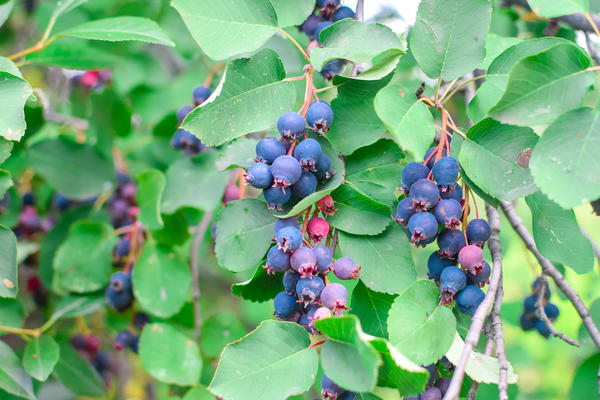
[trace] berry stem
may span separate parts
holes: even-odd
[[[246,196],[246,186],[244,178],[244,170],[240,168],[238,178],[239,195],[240,199],[244,199]]]
[[[466,238],[466,232],[467,220],[469,212],[469,194],[468,187],[465,182],[463,189],[464,187],[465,202],[463,206],[463,216],[462,227],[462,231]]]
[[[205,87],[210,87],[212,82],[212,81],[217,73],[223,68],[225,64],[224,62],[220,62],[211,69],[209,73],[205,79],[204,84]]]
[[[444,104],[449,100],[451,99],[454,94],[469,84],[477,80],[482,79],[487,77],[486,73],[483,75],[477,76],[473,78],[466,81],[460,85],[451,92],[449,94],[445,94],[441,100],[439,101],[443,104]]]
[[[36,329],[32,329],[18,328],[4,326],[0,324],[0,331],[13,334],[30,336],[34,337],[38,337],[40,336],[42,332],[40,328]]]
[[[135,255],[138,239],[139,225],[141,224],[137,221],[131,225],[133,225],[131,233],[131,241],[130,246],[129,253],[127,257],[127,261],[123,271],[128,274],[129,273],[135,259]]]
[[[310,345],[309,348],[313,348],[318,346],[321,345],[326,342],[326,340],[322,340],[322,341],[317,342]]]
[[[280,28],[279,31],[281,33],[285,36],[296,46],[308,63],[312,62],[311,61],[310,58],[306,52],[298,42],[289,34],[284,30]]]
[[[303,238],[303,241],[309,249],[312,249],[312,245],[310,243],[307,239]]]
[[[307,229],[308,221],[308,217],[310,213],[312,206],[312,205],[306,209],[303,223],[302,232],[302,237],[304,238]]]
[[[589,13],[584,13],[585,17],[588,21],[592,27],[595,33],[599,38],[600,36],[600,31],[597,26],[594,22]]]

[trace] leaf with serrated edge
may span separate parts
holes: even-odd
[[[333,216],[328,217],[328,221],[330,225],[342,231],[353,234],[372,235],[377,235],[385,230],[388,224],[391,222],[389,206],[380,202],[376,201],[357,191],[351,185],[345,184],[335,190],[332,194],[337,210]]]

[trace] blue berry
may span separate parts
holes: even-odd
[[[321,300],[324,306],[325,306],[332,310],[334,315],[342,315],[343,310],[347,310],[346,304],[348,295],[346,288],[342,285],[334,282],[335,283],[331,283],[324,288],[321,293]]]
[[[291,226],[300,229],[300,227],[299,223],[297,219],[293,217],[289,217],[291,218],[281,219],[277,219],[274,225],[274,234],[278,234],[276,233],[282,228],[287,226]]]
[[[393,219],[397,222],[406,227],[410,219],[416,212],[413,206],[412,208],[413,201],[408,198],[403,198],[398,204],[396,212],[396,216]]]
[[[263,190],[263,194],[266,201],[268,205],[268,209],[273,209],[282,210],[282,206],[291,198],[291,190],[284,190],[284,188],[272,187],[268,188]]]
[[[435,387],[430,387],[427,389],[420,395],[419,400],[442,400],[442,396],[441,391],[439,388]]]
[[[327,62],[323,67],[320,72],[325,79],[330,80],[337,74],[341,71],[346,61],[342,59],[334,59]]]
[[[34,206],[35,204],[35,195],[31,192],[27,192],[22,196],[22,200],[23,206]]]
[[[332,170],[332,166],[331,159],[325,153],[321,153],[321,154],[317,161],[315,174],[318,180],[323,181],[327,180],[332,177],[336,171]]]
[[[441,302],[442,305],[451,303],[454,300],[457,293],[466,287],[466,275],[460,268],[453,266],[449,266],[443,270],[440,276]]]
[[[447,156],[442,158],[434,164],[432,171],[433,177],[437,183],[440,188],[442,192],[446,191],[450,188],[455,186],[459,175],[459,166],[457,160],[453,157]]]
[[[411,236],[411,242],[416,243],[436,237],[438,230],[438,225],[436,219],[432,214],[423,212],[414,214],[409,220],[408,225],[408,231]]]
[[[329,129],[333,121],[334,117],[333,111],[329,104],[323,101],[319,101],[317,102],[312,102],[308,108],[306,116],[306,120],[308,124],[311,129],[324,135]]]
[[[262,139],[257,143],[256,148],[256,156],[255,161],[260,162],[264,162],[271,165],[276,158],[286,154],[286,150],[284,145],[276,139],[272,137],[267,137]]]
[[[306,34],[311,40],[314,39],[314,34],[317,27],[320,23],[326,21],[322,17],[312,14],[303,22],[303,23],[300,28],[300,30]]]
[[[316,164],[320,157],[322,153],[321,145],[316,140],[311,138],[307,138],[298,144],[295,148],[293,154],[300,164],[301,167],[306,171],[316,171]]]
[[[314,38],[318,43],[322,44],[322,42],[320,40],[320,34],[323,30],[327,28],[333,24],[331,21],[326,21],[319,23],[315,29],[314,34]]]
[[[528,331],[529,330],[534,329],[536,322],[538,319],[535,314],[530,314],[524,313],[520,315],[519,319],[519,323],[521,327],[524,331]]]
[[[296,139],[301,136],[305,134],[306,130],[306,122],[304,118],[297,113],[293,112],[284,113],[278,120],[277,127],[279,132],[284,139],[289,140]]]
[[[310,276],[317,272],[316,263],[317,263],[316,256],[312,249],[304,246],[295,250],[292,254],[290,258],[290,263],[291,269],[301,274],[302,278],[307,275]]]
[[[299,319],[298,324],[305,328],[310,334],[314,335],[318,334],[317,330],[314,328],[314,324],[312,322],[313,317],[316,311],[320,306],[317,304],[309,304],[304,311],[304,312]]]
[[[544,306],[544,311],[547,317],[551,320],[555,320],[559,315],[559,310],[557,306],[552,303],[547,302]]]
[[[277,319],[287,321],[291,321],[296,322],[300,315],[300,309],[296,297],[290,295],[285,292],[281,292],[276,295],[273,303],[274,305],[274,314]]]
[[[299,279],[296,288],[296,292],[301,302],[303,302],[305,305],[318,302],[320,295],[322,291],[325,286],[324,281],[320,277],[316,276],[311,277],[307,276]]]
[[[138,312],[134,314],[133,321],[133,325],[140,331],[142,330],[147,323],[151,322],[150,316],[147,314],[142,312]]]
[[[123,330],[118,333],[115,338],[114,342],[114,346],[116,350],[121,351],[132,346],[133,343],[136,337],[133,333],[128,330]]]
[[[447,228],[451,229],[455,229],[461,224],[462,212],[462,208],[460,204],[455,200],[451,199],[446,200],[442,199],[438,203],[434,210],[434,215],[440,225],[443,225]]]
[[[271,171],[274,181],[274,186],[285,188],[291,186],[299,180],[302,173],[302,169],[297,159],[288,155],[282,155],[274,160],[271,167]]]
[[[332,19],[333,23],[346,18],[351,18],[351,19],[355,18],[355,14],[353,10],[349,7],[345,6],[340,6],[337,10],[333,15]]]
[[[209,98],[212,92],[210,88],[205,86],[198,86],[194,89],[193,94],[193,99],[195,104],[197,105],[201,104]]]
[[[323,374],[321,382],[322,391],[323,399],[329,399],[334,400],[346,391],[340,387],[328,377],[324,374]]]
[[[410,162],[402,169],[401,178],[402,185],[402,189],[407,193],[408,193],[412,184],[418,180],[422,179],[426,179],[429,175],[430,169],[422,163],[418,162]]]
[[[532,289],[533,291],[536,295],[540,293],[541,287],[541,279],[539,276],[532,284]],[[551,296],[551,291],[547,283],[545,286],[544,295],[544,297],[547,301]]]
[[[327,274],[331,270],[332,266],[332,257],[331,250],[323,245],[315,245],[312,249],[316,257],[316,264],[317,272],[321,274]]]
[[[254,187],[263,189],[271,187],[273,180],[273,178],[270,167],[266,164],[261,162],[256,162],[258,163],[253,164],[244,175],[244,179],[247,184]]]
[[[474,285],[467,285],[464,289],[460,291],[456,297],[456,305],[459,311],[465,314],[472,316],[476,311],[478,307],[484,299],[485,295],[483,291],[478,287]]]
[[[432,169],[435,163],[436,155],[435,155],[431,157],[427,163],[427,168]],[[437,147],[431,147],[426,153],[424,159],[427,160],[431,154],[435,151]],[[448,155],[448,154],[445,148],[442,151],[442,158]]]
[[[267,255],[267,261],[264,267],[267,271],[268,274],[273,274],[277,272],[282,272],[288,270],[290,266],[290,254],[281,250],[276,246],[272,246]]]
[[[193,106],[189,105],[185,105],[178,109],[176,116],[177,116],[177,119],[180,124],[185,118],[194,108]]]
[[[547,338],[551,335],[551,331],[550,330],[542,320],[538,319],[535,322],[535,328],[543,337]]]
[[[480,287],[482,287],[489,283],[489,278],[491,274],[491,269],[489,264],[484,260],[483,263],[483,267],[481,271],[477,274],[473,274],[469,271],[466,272],[468,284],[474,285]]]
[[[296,250],[302,245],[303,241],[302,232],[298,228],[291,226],[287,226],[279,230],[276,235],[277,244],[279,248],[286,252],[291,252]]]
[[[528,296],[524,299],[523,306],[523,307],[526,313],[534,313],[536,310],[537,295],[533,294]]]
[[[440,191],[440,197],[443,199],[453,199],[460,203],[463,199],[463,191],[460,185],[457,184],[445,191]]]
[[[60,210],[64,210],[68,208],[72,203],[68,198],[63,195],[59,193],[56,193],[53,202],[56,208]],[[5,193],[4,197],[0,201],[0,210],[1,210],[4,200],[7,204],[9,199],[8,193]]]
[[[296,183],[292,185],[291,190],[293,196],[300,199],[304,198],[312,194],[316,191],[317,183],[317,179],[313,173],[304,171],[301,175],[299,179]]]
[[[428,278],[433,280],[439,282],[441,275],[442,271],[447,267],[452,266],[456,266],[456,261],[447,258],[443,258],[438,252],[433,252],[430,256],[427,263],[428,269]]]
[[[411,184],[409,197],[413,202],[413,207],[418,212],[427,211],[436,206],[439,200],[439,192],[437,187],[433,181],[426,179],[420,179]]]
[[[131,276],[121,271],[118,271],[112,275],[109,286],[106,292],[106,303],[115,310],[121,312],[126,310],[133,303],[133,296],[131,284]]]
[[[474,244],[478,246],[483,247],[484,243],[490,238],[491,234],[491,229],[487,221],[483,219],[472,219],[467,225],[466,231],[467,237],[469,244]]]
[[[352,258],[348,257],[342,257],[337,259],[334,263],[333,270],[334,274],[337,278],[341,280],[345,280],[358,279],[361,266],[356,264]]]
[[[118,260],[125,257],[129,254],[130,246],[130,239],[124,236],[120,237],[113,251],[113,256]]]
[[[286,271],[282,279],[285,291],[287,293],[294,296],[297,296],[296,289],[297,283],[300,278],[300,274],[299,274],[292,270],[287,270],[289,271]]]

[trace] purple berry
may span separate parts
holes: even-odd
[[[272,137],[267,137],[262,139],[257,143],[256,148],[256,155],[255,162],[263,162],[271,165],[276,158],[286,154],[286,150],[284,145],[276,139]]]
[[[276,233],[276,237],[278,248],[286,252],[290,252],[294,251],[299,248],[302,244],[303,240],[302,232],[298,228],[291,226],[287,226],[282,228]]]
[[[322,22],[325,20],[321,17],[313,14],[311,14],[303,23],[300,28],[300,30],[306,34],[310,39],[314,39],[314,35],[316,27]]]
[[[124,236],[120,237],[113,251],[113,256],[118,260],[125,257],[129,254],[130,246],[130,239]]]
[[[439,252],[442,257],[450,259],[454,259],[462,248],[465,247],[466,243],[464,235],[460,230],[448,229],[443,229],[439,234],[437,239],[437,243],[439,248]]]
[[[263,190],[263,194],[266,201],[269,209],[273,209],[282,210],[282,206],[291,198],[291,191],[287,189],[287,191],[282,188],[274,187],[270,187]]]
[[[151,322],[150,316],[147,314],[142,312],[138,312],[134,314],[133,321],[134,326],[140,331],[142,330],[147,323]]]
[[[300,309],[296,297],[290,295],[285,292],[281,292],[276,295],[273,303],[274,305],[274,315],[277,319],[285,321],[291,321],[296,322],[300,315]]]
[[[290,265],[293,270],[301,274],[302,277],[307,276],[311,276],[317,272],[316,263],[316,256],[310,248],[304,246],[299,248],[293,252],[290,258]]]
[[[304,198],[312,194],[316,191],[317,183],[317,179],[313,173],[309,172],[303,171],[300,177],[296,183],[292,185],[291,190],[292,195],[297,198],[300,199]]]
[[[315,321],[331,317],[331,312],[329,308],[325,307],[319,307],[314,313],[312,317],[311,323],[313,326]]]
[[[309,304],[304,312],[300,317],[298,321],[298,324],[305,328],[311,335],[315,335],[319,333],[314,327],[313,321],[313,317],[316,311],[320,306],[317,304]]]
[[[433,176],[439,187],[442,192],[446,191],[450,188],[454,187],[458,178],[459,174],[459,167],[458,162],[455,158],[450,156],[446,156],[441,158],[440,160],[435,163],[432,170]]]
[[[297,283],[300,278],[300,274],[296,273],[295,271],[289,270],[287,271],[286,271],[282,279],[285,291],[288,294],[295,296],[297,295],[296,291],[296,287]]]
[[[481,271],[477,274],[473,274],[468,271],[466,272],[468,284],[474,285],[480,287],[480,288],[484,286],[489,283],[489,278],[491,274],[491,269],[489,264],[484,260],[483,263],[483,267]]]
[[[319,101],[317,102],[312,102],[308,108],[306,116],[306,120],[310,128],[315,131],[319,133],[324,134],[328,131],[333,121],[334,117],[333,111],[329,104],[323,101]]]
[[[301,167],[306,171],[316,171],[316,164],[320,157],[322,153],[322,149],[320,144],[316,140],[311,138],[307,138],[298,144],[295,148],[293,154],[300,164]]]
[[[533,292],[537,295],[540,291],[542,286],[541,283],[541,278],[539,277],[535,279],[535,280],[532,284],[532,288]],[[544,297],[547,301],[550,298],[551,294],[550,288],[549,288],[547,282],[545,285],[544,296]]]
[[[297,182],[300,178],[302,173],[302,169],[298,161],[293,156],[283,155],[274,160],[271,169],[274,180],[274,186],[277,187],[285,188],[290,186]]]
[[[298,296],[300,301],[305,305],[317,303],[322,291],[325,286],[324,281],[320,277],[316,276],[307,276],[299,279],[296,288],[296,292]]]
[[[338,396],[346,391],[340,387],[328,377],[324,374],[323,374],[321,382],[323,400],[324,399],[336,400]]]
[[[320,73],[325,79],[330,80],[337,74],[341,71],[346,61],[342,59],[334,59],[327,62],[323,67],[320,72]]]
[[[327,307],[332,310],[334,315],[342,315],[343,310],[347,310],[346,304],[348,295],[346,288],[342,285],[338,283],[331,283],[325,287],[321,293],[321,300],[323,304]]]
[[[185,118],[194,108],[193,106],[189,105],[184,105],[178,110],[176,116],[179,123],[181,123]]]
[[[272,246],[267,255],[267,261],[264,267],[267,271],[268,274],[273,274],[277,272],[283,272],[289,269],[290,265],[290,254],[281,250],[276,246]]]
[[[413,203],[412,199],[404,198],[398,204],[396,212],[396,216],[392,218],[397,222],[406,227],[410,219],[416,212],[412,205]]]
[[[443,258],[438,252],[433,252],[430,256],[427,263],[428,269],[428,278],[433,280],[439,282],[442,271],[447,267],[452,266],[456,266],[456,261],[447,258]]]
[[[131,332],[128,330],[123,330],[118,333],[115,338],[114,342],[114,346],[116,350],[121,351],[132,346],[136,336]]]
[[[317,272],[321,274],[327,274],[331,270],[332,266],[332,255],[330,249],[323,245],[315,245],[312,249],[316,257],[316,264]]]
[[[325,181],[331,178],[336,172],[332,170],[332,166],[331,159],[324,153],[322,153],[317,161],[315,174],[318,180]]]
[[[453,199],[460,203],[463,199],[463,191],[460,185],[454,185],[454,187],[447,189],[449,190],[444,191],[440,191],[440,197],[443,199]]]
[[[353,10],[349,7],[345,6],[340,6],[337,10],[333,15],[332,19],[333,23],[343,19],[349,18],[353,19],[355,18],[355,14]]]
[[[460,250],[458,254],[458,258],[459,262],[463,269],[467,270],[474,274],[478,274],[483,268],[483,255],[482,250],[478,247],[474,245],[467,245]]]
[[[436,387],[431,387],[427,389],[420,395],[420,400],[440,400],[442,399],[442,395],[440,389]]]
[[[465,314],[472,316],[476,311],[478,307],[484,299],[485,295],[483,291],[478,287],[474,285],[467,285],[464,289],[460,291],[456,297],[456,305],[459,311]]]
[[[327,28],[333,24],[331,21],[326,21],[319,23],[315,29],[314,34],[314,38],[319,44],[323,44],[322,43],[320,40],[320,34],[323,30]]]
[[[210,96],[212,92],[210,88],[205,86],[198,86],[194,89],[193,94],[193,98],[195,105],[199,105],[205,102]]]
[[[247,184],[254,187],[263,189],[270,188],[273,182],[273,178],[270,167],[266,164],[261,162],[257,162],[250,166],[248,170],[244,175],[244,179]]]
[[[455,229],[459,227],[461,223],[462,213],[462,208],[460,204],[456,200],[450,199],[446,200],[442,199],[438,203],[434,210],[434,215],[440,225],[443,225],[447,228],[451,229]]]
[[[441,391],[443,397],[446,393],[449,387],[451,380],[451,378],[447,377],[440,377],[435,383],[434,385]]]
[[[293,217],[289,217],[291,218],[281,219],[277,219],[274,225],[274,234],[278,234],[276,233],[282,228],[287,226],[291,226],[297,228],[299,231],[300,227],[298,220]]]
[[[344,280],[358,279],[361,266],[356,264],[352,258],[348,257],[341,257],[335,261],[333,268],[334,275],[339,279]]]
[[[306,130],[306,122],[304,118],[297,113],[293,112],[287,112],[282,115],[278,120],[277,125],[278,130],[282,137],[287,140],[291,140],[296,139],[305,134]]]
[[[408,225],[408,231],[411,236],[411,242],[418,244],[429,239],[435,239],[438,231],[438,226],[436,218],[432,214],[424,212],[414,214],[409,220]]]
[[[432,169],[435,163],[435,160],[436,156],[432,156],[427,163],[427,168]],[[438,147],[431,147],[426,153],[424,157],[426,161],[430,156],[437,148]],[[442,158],[448,155],[448,154],[445,148],[442,151]]]
[[[440,279],[441,299],[440,303],[442,305],[451,303],[455,298],[457,293],[466,287],[466,275],[459,267],[451,266],[444,269],[441,274]]]
[[[112,275],[109,286],[106,291],[106,303],[112,308],[117,311],[122,312],[129,308],[133,301],[133,296],[131,284],[131,277],[129,274],[119,271]]]
[[[426,179],[420,179],[411,184],[409,197],[413,202],[413,207],[418,212],[426,211],[431,209],[436,206],[439,200],[439,192],[437,187],[433,181]]]
[[[402,169],[401,178],[402,185],[402,189],[407,193],[409,192],[412,184],[418,180],[427,178],[429,174],[430,170],[427,166],[422,163],[418,162],[410,162]]]
[[[466,231],[467,237],[469,244],[473,244],[483,248],[484,243],[490,238],[491,234],[491,229],[487,221],[483,219],[472,219],[467,225]]]

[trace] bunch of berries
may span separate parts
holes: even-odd
[[[285,113],[278,119],[277,126],[282,138],[267,137],[259,141],[256,146],[256,163],[252,165],[244,175],[246,184],[262,190],[269,209],[280,209],[293,197],[299,200],[305,198],[316,191],[318,182],[327,180],[336,172],[331,169],[331,159],[322,150],[320,143],[316,139],[306,137],[306,125],[316,132],[325,134],[333,121],[333,112],[329,104],[322,101],[317,101],[310,104],[306,113],[306,119],[299,114],[294,112]]]
[[[469,211],[462,197],[462,189],[456,182],[459,175],[459,165],[455,158],[447,155],[447,150],[440,146],[429,149],[425,157],[425,162],[411,162],[402,169],[402,186],[405,196],[398,204],[394,219],[408,230],[410,241],[418,246],[424,247],[437,239],[438,250],[432,253],[428,261],[428,277],[439,285],[441,293],[440,305],[449,304],[455,301],[458,310],[472,316],[485,296],[481,288],[488,283],[491,272],[490,266],[483,258],[482,248],[491,235],[491,230],[487,221],[478,218],[470,221],[466,228],[466,236],[459,228]]]
[[[17,225],[13,227],[13,231],[18,238],[29,238],[39,233],[43,233],[49,231],[54,225],[54,219],[50,216],[40,217],[35,205],[35,196],[31,190],[22,195],[22,208],[17,221]],[[10,196],[7,192],[0,202],[0,214],[3,210],[7,209],[11,200]]]
[[[173,134],[171,141],[171,146],[175,149],[182,149],[185,156],[193,156],[204,150],[206,146],[198,138],[188,131],[180,128]],[[212,93],[211,89],[206,86],[197,86],[193,92],[193,105],[183,105],[177,112],[177,119],[180,124],[193,109],[206,101]]]
[[[100,350],[100,342],[97,336],[89,334],[77,334],[71,337],[70,342],[77,352],[85,359],[92,364],[101,377],[104,379],[106,386],[110,386],[110,372],[116,373],[117,371],[116,365],[109,354]]]
[[[548,338],[551,334],[550,330],[543,320],[538,316],[537,303],[540,293],[543,287],[543,297],[542,301],[544,313],[552,323],[559,315],[559,310],[557,306],[549,301],[551,294],[548,284],[538,277],[532,284],[532,289],[533,293],[525,298],[523,304],[523,312],[520,316],[519,322],[521,327],[524,331],[528,331],[534,329],[538,331],[543,337]]]

